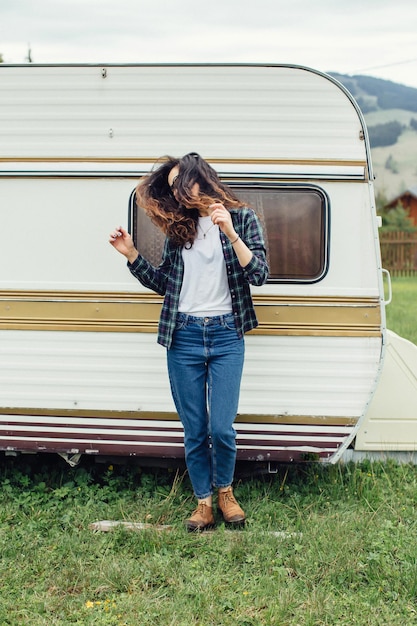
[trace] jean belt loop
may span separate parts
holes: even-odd
[[[177,314],[177,321],[184,324],[184,326],[187,326],[188,322],[188,318],[189,316],[187,314],[180,312],[178,313]]]

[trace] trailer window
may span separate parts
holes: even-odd
[[[263,226],[270,272],[269,282],[290,282],[303,283],[316,282],[325,276],[328,267],[329,229],[329,210],[327,197],[322,190],[314,187],[284,187],[262,188],[234,187],[236,194],[255,210]],[[150,221],[142,209],[137,207],[132,193],[130,204],[130,225],[137,250],[154,265],[158,265],[161,260],[164,236]]]
[[[328,268],[328,253],[329,237],[328,226],[329,220],[327,196],[320,189],[313,187],[283,187],[278,188],[253,190],[236,188],[237,195],[245,200],[256,212],[263,226],[270,270],[270,282],[316,282],[325,276]]]

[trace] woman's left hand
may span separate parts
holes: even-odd
[[[230,212],[220,203],[215,203],[209,206],[211,212],[211,218],[213,223],[219,226],[221,230],[228,238],[231,243],[241,266],[246,267],[252,259],[253,255],[252,251],[247,246],[235,230],[233,224]]]
[[[225,208],[223,204],[219,203],[215,203],[211,205],[210,204],[209,209],[211,209],[211,218],[213,223],[219,226],[220,230],[232,241],[237,238],[237,234],[234,228],[230,212]]]

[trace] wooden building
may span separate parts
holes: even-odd
[[[409,216],[412,221],[414,226],[417,226],[417,185],[409,188],[401,194],[393,199],[392,201],[387,204],[387,208],[395,208],[399,204],[409,211]]]

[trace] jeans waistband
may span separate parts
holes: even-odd
[[[222,324],[233,319],[234,321],[234,316],[232,312],[221,315],[215,316],[208,316],[200,317],[191,315],[184,313],[179,312],[177,315],[177,321],[184,323],[193,323],[202,325],[217,324]]]

